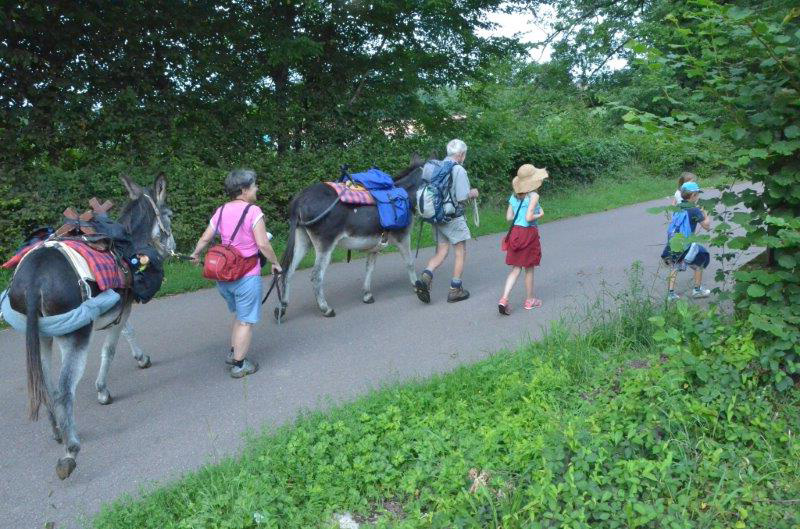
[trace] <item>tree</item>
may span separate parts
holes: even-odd
[[[675,82],[689,87],[688,100],[705,104],[704,112],[686,111],[676,99],[670,115],[659,116],[629,108],[627,127],[639,131],[679,133],[686,142],[697,142],[706,137],[724,140],[734,146],[733,152],[719,163],[736,176],[762,185],[764,191],[750,190],[723,193],[722,202],[731,207],[741,202],[752,211],[736,213],[719,226],[715,239],[717,245],[741,251],[765,247],[768,259],[763,267],[734,271],[736,305],[761,338],[766,351],[762,358],[762,366],[771,372],[778,389],[790,388],[794,382],[789,376],[800,372],[800,160],[800,9],[791,2],[773,2],[753,8],[718,3],[711,0],[697,0],[691,7],[673,12],[668,18],[673,34],[668,53],[637,43],[630,44],[632,51],[647,54],[647,67],[660,74],[666,71]],[[668,93],[673,85],[664,87]],[[730,252],[722,258],[731,259]]]

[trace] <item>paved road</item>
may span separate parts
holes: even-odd
[[[665,226],[664,216],[648,214],[646,208],[664,204],[667,199],[545,224],[541,229],[543,262],[536,274],[537,296],[544,300],[544,307],[529,312],[520,309],[524,294],[521,280],[513,294],[514,315],[500,317],[495,306],[507,269],[499,249],[501,235],[486,236],[469,243],[465,283],[473,298],[457,304],[445,303],[450,270],[443,269],[434,280],[432,304],[424,307],[413,294],[397,253],[379,258],[374,277],[375,305],[360,303],[363,261],[335,264],[327,272],[327,295],[338,316],[326,320],[315,306],[307,271],[298,272],[288,321],[279,326],[267,318],[256,329],[253,356],[261,363],[262,371],[239,382],[228,378],[223,361],[227,348],[229,318],[215,289],[157,300],[135,309],[132,316],[140,344],[154,361],[150,370],[138,370],[122,341],[108,381],[115,402],[111,406],[98,405],[93,385],[99,362],[97,351],[91,354],[86,373],[78,389],[76,415],[83,446],[75,473],[65,482],[58,481],[54,467],[63,450],[51,440],[48,420],[27,421],[23,336],[8,330],[0,332],[0,440],[6,454],[0,461],[0,528],[40,528],[52,520],[58,528],[78,527],[104,503],[158,481],[166,480],[235,452],[243,443],[243,432],[273,428],[295,418],[300,411],[323,408],[393,382],[444,372],[540,334],[547,324],[596,298],[603,288],[618,289],[626,283],[626,271],[636,259],[644,261],[647,286],[666,274],[658,262]],[[689,289],[690,274],[682,274],[678,291]],[[420,252],[419,270],[432,252],[431,248]],[[655,284],[661,296],[664,283],[660,278]]]

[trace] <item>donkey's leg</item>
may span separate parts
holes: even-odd
[[[276,319],[285,315],[288,306],[291,284],[291,279],[311,246],[311,242],[306,230],[304,227],[298,227],[295,232],[295,240],[293,256],[287,270],[284,270],[283,279],[283,301],[279,301],[274,314]]]
[[[85,328],[68,335],[56,339],[62,351],[62,366],[59,381],[58,397],[55,404],[55,411],[60,430],[66,441],[66,451],[65,456],[59,459],[56,469],[59,479],[66,479],[72,472],[76,465],[75,459],[80,449],[80,443],[74,418],[74,406],[75,390],[85,370],[88,347],[90,342],[91,330]]]
[[[48,395],[49,401],[46,406],[49,422],[50,422],[54,438],[59,444],[62,443],[62,437],[54,411],[54,404],[57,398],[56,388],[57,386],[53,378],[52,351],[53,341],[53,337],[40,336],[40,351],[45,385]]]
[[[139,368],[144,369],[151,367],[151,360],[149,356],[145,354],[136,341],[135,334],[133,327],[128,319],[122,327],[121,332],[127,341],[130,347],[133,356],[136,361]]]
[[[325,317],[335,317],[335,311],[329,307],[324,295],[323,285],[325,272],[330,263],[333,251],[335,247],[335,242],[325,249],[322,248],[322,242],[315,244],[315,263],[312,271],[311,278],[315,296],[319,307]]]
[[[363,296],[362,298],[363,302],[369,304],[374,303],[374,298],[371,289],[372,276],[374,269],[378,253],[376,252],[371,252],[367,254],[366,263],[366,271],[363,286]]]
[[[120,323],[111,327],[108,331],[103,345],[101,351],[101,363],[95,385],[96,386],[98,402],[102,405],[106,405],[111,403],[113,399],[107,388],[107,378],[109,370],[115,354],[116,348],[122,329],[127,323],[128,314],[130,309],[126,308]]]
[[[409,229],[401,238],[395,239],[397,248],[406,264],[407,271],[412,287],[416,284],[418,277],[416,273],[414,256],[413,256],[410,245],[411,241],[411,229]]]

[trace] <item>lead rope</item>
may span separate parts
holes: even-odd
[[[479,206],[478,201],[479,203],[478,197],[470,200],[472,202],[473,210],[473,222],[476,227],[480,227],[480,219]]]

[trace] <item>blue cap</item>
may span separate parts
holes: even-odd
[[[696,182],[692,181],[683,184],[680,189],[683,193],[683,191],[690,192],[702,192],[701,188],[700,187]]]

